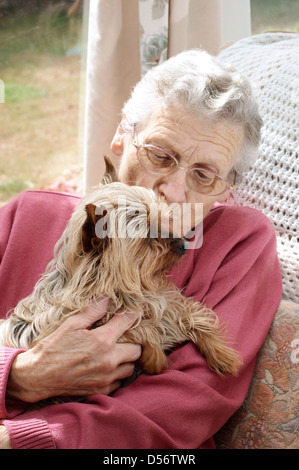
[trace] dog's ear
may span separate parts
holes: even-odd
[[[99,232],[97,235],[97,223],[101,220],[104,224],[106,219],[104,219],[107,215],[107,211],[97,211],[97,207],[93,204],[87,204],[85,207],[86,215],[86,219],[83,225],[81,238],[83,251],[86,253],[90,252],[91,250],[95,250],[100,253],[104,248],[104,237],[100,236]]]
[[[105,163],[106,167],[105,173],[101,182],[101,184],[107,184],[118,181],[117,174],[114,166],[110,159],[106,156],[104,156]]]

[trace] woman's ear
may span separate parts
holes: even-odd
[[[124,133],[121,127],[121,125],[119,125],[115,133],[111,143],[111,150],[115,156],[122,156],[124,148],[123,141],[124,137]]]

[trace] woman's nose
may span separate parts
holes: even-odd
[[[181,203],[186,202],[187,198],[186,195],[189,189],[186,183],[186,173],[179,169],[172,174],[165,176],[162,181],[158,184],[158,191],[160,195],[164,196],[168,204],[175,203]]]

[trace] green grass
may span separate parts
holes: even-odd
[[[14,179],[16,180],[7,181],[9,182],[0,184],[0,193],[8,199],[16,194],[29,189],[33,186],[31,184],[29,181],[25,181],[18,179]]]
[[[70,19],[64,16],[52,16],[42,13],[33,15],[23,16],[14,15],[0,18],[0,66],[8,63],[13,59],[16,54],[19,58],[21,55],[32,56],[39,56],[43,54],[47,54],[63,56],[78,40],[78,25],[81,26],[80,20],[76,18]]]
[[[251,0],[251,9],[252,33],[255,34],[273,31],[278,31],[299,32],[299,4],[298,0]]]
[[[5,83],[5,103],[14,103],[23,102],[28,100],[42,98],[40,97],[45,96],[45,91],[32,86],[30,86],[13,82]]]
[[[0,114],[1,118],[0,133],[0,206],[22,190],[43,188],[57,179],[65,170],[78,162],[78,131],[80,76],[80,56],[69,56],[68,51],[81,42],[82,17],[69,19],[58,15],[43,13],[32,15],[16,14],[4,17],[0,15]]]

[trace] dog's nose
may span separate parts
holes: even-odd
[[[190,243],[185,240],[180,240],[177,245],[177,253],[180,255],[184,255],[188,249]]]

